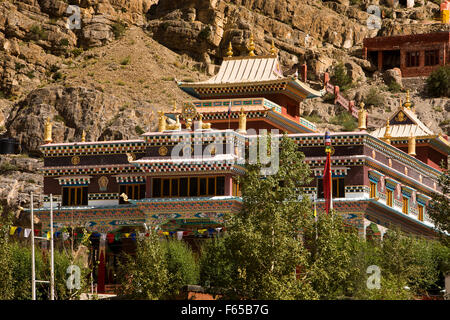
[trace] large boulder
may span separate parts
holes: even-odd
[[[401,70],[398,68],[392,68],[394,69],[389,69],[384,72],[383,77],[383,78],[385,82],[388,86],[392,84],[390,83],[396,83],[402,87],[403,87],[402,81],[402,77]]]

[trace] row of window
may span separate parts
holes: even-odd
[[[188,196],[192,197],[203,196],[220,196],[225,194],[225,176],[219,176],[215,177],[194,177],[186,178],[188,177],[178,178],[152,178],[152,197],[156,198],[161,197],[184,197]]]
[[[179,197],[216,196],[220,196],[225,195],[225,176],[217,176],[215,177],[210,177],[156,178],[152,179],[152,198],[169,197]],[[79,186],[75,187],[62,187],[62,206],[69,206],[88,205],[88,186]],[[127,184],[119,186],[119,195],[126,194],[129,199],[138,200],[146,197],[146,184]],[[239,185],[233,178],[232,189],[232,196],[241,196]],[[123,204],[127,202],[121,197],[119,197],[119,204]]]
[[[405,214],[409,214],[409,199],[406,197],[402,197],[402,212]],[[393,191],[388,189],[386,189],[386,204],[391,207],[393,206]],[[376,193],[377,188],[377,184],[373,182],[370,182],[370,197],[375,199],[377,192]],[[418,219],[423,222],[424,207],[423,205],[418,204]]]
[[[425,53],[425,58],[424,65],[427,66],[431,66],[438,65],[439,63],[439,50],[426,50]],[[419,56],[420,58],[420,51],[411,51],[406,53],[406,66],[409,67],[416,67],[420,65]]]

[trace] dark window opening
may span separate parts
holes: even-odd
[[[79,186],[77,187],[63,187],[63,194],[62,205],[65,206],[88,205],[88,187],[86,186]]]
[[[119,191],[119,200],[119,204],[122,204],[129,203],[123,199],[120,195],[124,193],[125,194],[127,195],[128,199],[137,200],[144,198],[145,198],[145,193],[146,185],[144,184],[127,184],[123,185],[120,185]]]
[[[438,65],[439,63],[439,50],[428,50],[430,51],[425,51],[425,66],[431,66]]]
[[[409,51],[411,52],[406,52],[406,66],[409,67],[415,67],[419,66],[420,61],[419,63],[420,52],[418,51]]]
[[[345,196],[345,183],[344,178],[332,178],[332,194],[333,198],[344,198]],[[318,199],[323,199],[324,197],[323,184],[323,179],[318,177],[317,181]]]
[[[153,178],[153,184],[152,197],[156,198],[159,197],[185,197],[189,196],[193,197],[200,196],[206,196],[225,195],[225,176],[219,176],[217,177],[202,177],[180,178],[167,178],[163,179],[159,178]]]

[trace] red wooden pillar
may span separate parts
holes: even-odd
[[[336,104],[338,99],[339,93],[339,86],[335,86],[334,89],[334,96],[335,94],[334,104]]]
[[[151,182],[152,180],[150,176],[147,176],[146,179],[146,196],[144,197],[149,198],[151,198],[152,192],[152,186]]]
[[[231,196],[232,194],[232,176],[231,174],[227,174],[226,176],[225,174],[225,196]]]
[[[301,67],[301,77],[303,82],[306,82],[307,80],[307,66],[306,64],[302,64]]]
[[[349,112],[352,113],[353,111],[355,102],[352,100],[350,100],[349,103]]]
[[[324,86],[326,87],[329,81],[330,81],[330,77],[328,72],[325,72],[324,75]]]
[[[368,52],[367,47],[364,47],[363,50],[363,57],[366,61],[367,60],[368,54]]]
[[[378,71],[382,71],[383,61],[383,53],[380,49],[380,51],[378,51]]]
[[[106,254],[106,241],[102,239],[100,239],[99,246],[99,261],[97,279],[97,292],[100,293],[105,293],[105,272],[106,266],[105,262]]]

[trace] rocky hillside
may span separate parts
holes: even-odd
[[[354,84],[344,93],[350,98],[372,104],[368,125],[377,126],[384,122],[390,111],[396,108],[399,97],[405,98],[405,89],[409,88],[418,113],[433,130],[449,134],[449,120],[450,104],[448,99],[429,99],[423,93],[423,81],[417,78],[414,83],[403,82],[403,91],[397,92],[389,91],[383,75],[376,72],[374,66],[362,59],[362,43],[364,38],[379,35],[392,35],[446,30],[450,28],[435,21],[439,11],[439,6],[430,1],[418,0],[414,8],[391,8],[388,1],[374,0],[370,3],[380,6],[383,19],[380,31],[367,28],[367,2],[359,0],[83,0],[0,0],[0,134],[17,138],[20,142],[22,152],[31,155],[39,155],[38,145],[42,143],[44,119],[50,117],[54,123],[54,137],[56,142],[80,140],[82,131],[86,131],[88,140],[126,139],[138,137],[142,132],[154,129],[156,110],[172,108],[175,101],[179,104],[190,97],[177,88],[176,80],[195,81],[208,78],[216,71],[231,41],[235,55],[246,54],[246,44],[252,32],[255,38],[256,54],[268,54],[272,39],[279,50],[279,57],[286,72],[306,62],[311,86],[321,86],[322,73],[332,70],[336,64],[343,63]],[[319,128],[342,129],[342,124],[335,120],[342,111],[325,99],[316,99],[302,103],[300,107],[304,116],[318,123]],[[67,13],[68,4],[80,7],[80,29],[66,27],[74,12]]]

